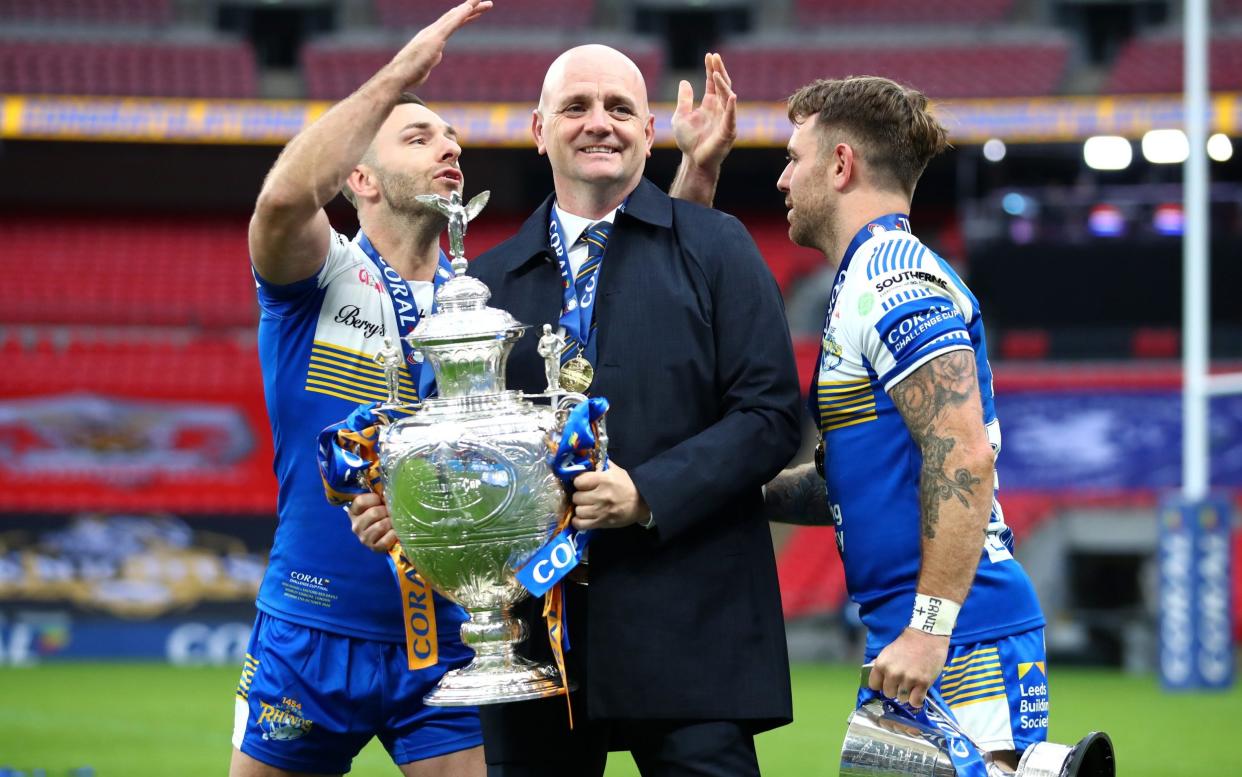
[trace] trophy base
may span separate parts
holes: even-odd
[[[481,668],[476,661],[465,667],[446,673],[434,690],[422,699],[427,706],[471,706],[524,701],[563,695],[565,686],[558,671],[552,665],[541,665],[515,657],[514,662],[498,667]],[[575,690],[576,684],[570,683],[570,690]]]

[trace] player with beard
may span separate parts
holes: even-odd
[[[440,59],[448,36],[489,9],[491,2],[467,0],[421,31],[375,76],[288,143],[263,184],[250,225],[249,246],[260,306],[259,349],[275,448],[279,523],[257,603],[258,613],[237,693],[231,777],[275,777],[308,773],[344,774],[371,737],[378,737],[406,777],[472,777],[483,772],[479,719],[474,708],[428,708],[420,701],[446,671],[467,663],[471,655],[457,635],[465,612],[445,599],[434,597],[434,619],[403,611],[402,589],[388,560],[368,552],[352,539],[346,515],[326,502],[316,460],[315,437],[321,429],[344,418],[361,402],[387,399],[387,383],[375,354],[409,330],[431,306],[433,287],[451,273],[438,245],[445,217],[417,203],[416,194],[431,192],[444,196],[461,191],[460,148],[453,128],[405,90],[420,85]],[[322,207],[341,190],[357,208],[360,230],[351,241],[333,230]],[[399,377],[399,399],[413,402],[430,388],[414,365]],[[408,614],[418,617],[407,633]]]
[[[930,688],[937,689],[972,739],[1012,771],[1023,749],[1046,738],[1048,708],[1042,613],[1029,577],[1012,555],[1012,537],[997,499],[994,461],[1001,442],[979,303],[951,267],[913,235],[908,215],[915,186],[930,159],[947,147],[946,132],[930,112],[924,95],[881,77],[812,82],[789,98],[788,115],[795,128],[788,145],[789,161],[776,186],[785,196],[792,242],[819,250],[836,269],[812,391],[812,410],[821,434],[822,469],[809,464],[784,472],[766,488],[765,505],[770,520],[834,524],[848,589],[868,630],[866,658],[874,661],[870,688],[920,708]]]

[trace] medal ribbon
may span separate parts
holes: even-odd
[[[812,378],[808,393],[808,406],[814,419],[816,430],[821,428],[821,411],[818,400],[818,387],[821,368],[828,353],[828,338],[832,318],[839,295],[843,287],[851,260],[861,245],[878,233],[894,230],[911,232],[909,219],[906,214],[892,213],[872,220],[857,233],[847,248],[836,273],[827,306],[821,338],[821,349]]]
[[[379,402],[358,406],[344,421],[325,428],[318,436],[318,462],[327,500],[334,505],[348,505],[356,496],[370,491],[383,495],[380,465],[376,448],[380,430],[387,420],[378,410]],[[388,552],[388,562],[400,586],[409,670],[416,670],[434,667],[438,661],[438,633],[433,596],[430,587],[403,555],[401,545],[398,541]]]
[[[412,292],[406,280],[384,260],[365,234],[360,232],[358,239],[359,246],[376,267],[381,281],[393,304],[398,326],[398,340],[404,356],[404,362],[414,383],[418,388],[417,401],[435,394],[434,371],[424,367],[416,358],[412,348],[406,338],[418,324],[421,318]],[[433,279],[433,301],[431,313],[436,311],[435,294],[445,282],[455,276],[451,264],[442,249],[439,253],[437,269]]]
[[[554,206],[550,211],[549,244],[556,259],[562,280],[563,302],[559,323],[566,336],[566,343],[561,355],[562,365],[579,354],[594,365],[596,361],[596,346],[594,312],[594,303],[598,296],[599,273],[612,225],[606,221],[599,221],[589,226],[581,235],[588,243],[588,256],[574,277],[568,255],[569,248],[563,227]],[[624,201],[617,209],[618,214],[624,212],[626,205]]]
[[[572,705],[568,691],[569,682],[563,653],[571,648],[566,623],[563,578],[580,563],[582,553],[590,538],[590,531],[579,532],[571,526],[575,511],[572,499],[566,499],[566,507],[549,540],[521,567],[515,571],[517,579],[535,596],[545,595],[544,617],[546,621],[550,647],[565,685],[570,727],[573,727]],[[573,495],[573,479],[582,472],[608,469],[607,455],[601,455],[598,446],[600,420],[608,410],[608,400],[596,396],[572,408],[556,447],[550,448],[548,462],[556,476],[563,482],[568,497]]]

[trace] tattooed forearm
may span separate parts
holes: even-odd
[[[911,435],[922,451],[923,460],[920,489],[921,525],[923,536],[928,539],[935,539],[942,503],[954,499],[965,508],[971,508],[976,487],[982,479],[965,467],[953,467],[947,462],[957,443],[956,434],[940,422],[945,413],[976,399],[977,381],[972,351],[955,351],[934,359],[918,369],[894,388],[892,395],[893,402],[906,421]],[[982,408],[979,404],[979,419],[982,424]]]
[[[817,472],[813,464],[805,464],[784,471],[767,485],[764,506],[764,517],[770,521],[806,525],[825,525],[831,522],[823,478]]]

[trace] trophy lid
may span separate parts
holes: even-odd
[[[482,281],[463,274],[459,269],[459,274],[445,283],[436,293],[437,311],[423,318],[407,339],[414,348],[459,342],[495,339],[506,340],[527,328],[506,311],[486,305],[492,294]]]

